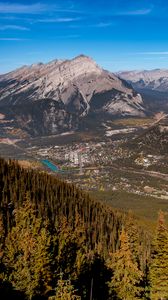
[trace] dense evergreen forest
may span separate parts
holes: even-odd
[[[16,162],[0,159],[0,299],[22,300],[26,299],[63,300],[98,300],[121,299],[126,300],[141,299],[164,300],[168,299],[168,234],[164,214],[160,211],[155,235],[152,237],[142,228],[138,224],[132,213],[124,213],[108,206],[90,197],[84,192],[77,189],[74,185],[65,183],[55,176],[51,176],[46,173],[22,168]]]

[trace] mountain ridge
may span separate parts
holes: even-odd
[[[149,89],[158,91],[163,92],[168,92],[168,69],[154,69],[152,70],[139,70],[127,71],[123,71],[116,73],[119,77],[126,80],[131,83],[134,88],[137,89]]]

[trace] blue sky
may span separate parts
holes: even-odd
[[[85,54],[90,56],[98,62],[102,67],[111,71],[139,69],[168,68],[168,0],[89,0],[64,0],[46,1],[42,0],[32,1],[14,0],[12,1],[0,1],[0,74],[4,73],[23,65],[41,61],[46,62],[58,58],[66,59],[71,58],[80,54]]]

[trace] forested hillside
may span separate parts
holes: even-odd
[[[87,194],[55,177],[47,174],[21,168],[16,162],[0,159],[0,291],[1,299],[40,299],[53,300],[90,299],[95,300],[118,299],[168,299],[168,234],[163,213],[160,213],[156,234],[151,250],[151,237],[141,228],[131,213],[127,214],[116,210],[100,202],[90,198]]]

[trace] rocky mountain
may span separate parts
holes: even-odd
[[[140,71],[130,71],[120,72],[118,73],[119,77],[126,80],[131,83],[132,83],[133,87],[137,89],[146,89],[158,91],[163,92],[168,92],[168,70],[164,69],[154,69],[156,70],[146,71],[148,70]]]
[[[47,64],[40,63],[29,66],[25,66],[7,74],[0,76],[0,112],[3,117],[0,121],[0,132],[6,135],[12,132],[19,132],[21,130],[32,136],[55,134],[70,130],[76,130],[81,119],[86,117],[89,114],[99,114],[118,115],[123,116],[127,115],[132,116],[143,116],[145,112],[141,95],[134,91],[130,85],[112,73],[106,71],[101,68],[89,57],[82,55],[70,60],[55,60]]]

